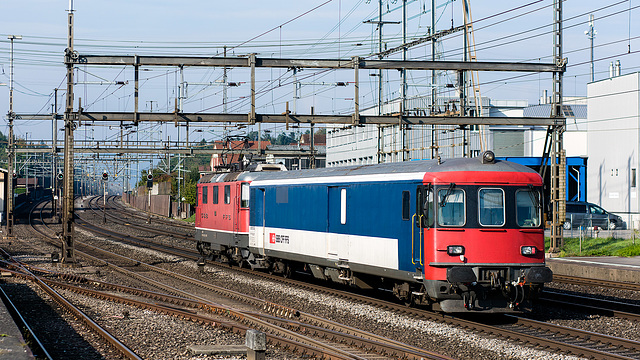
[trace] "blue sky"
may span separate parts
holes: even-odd
[[[221,52],[222,46],[237,47],[229,51],[233,56],[255,52],[264,57],[302,57],[331,58],[370,55],[377,47],[377,34],[373,26],[362,21],[377,18],[378,0],[240,1],[124,1],[74,0],[76,49],[82,54],[215,55]],[[9,34],[23,35],[23,40],[15,41],[15,79],[14,110],[18,113],[50,113],[53,88],[64,87],[65,68],[63,62],[65,44],[68,1],[27,0],[21,1],[1,0],[3,18],[0,27],[0,83],[9,83]],[[638,16],[637,3],[630,1],[589,1],[567,0],[564,4],[564,49],[569,65],[565,78],[565,96],[584,95],[589,78],[587,26],[588,13],[594,12],[596,19],[596,80],[607,76],[610,61],[621,60],[623,73],[638,71],[636,50],[640,50]],[[552,53],[552,0],[512,1],[501,0],[471,2],[479,61],[549,61]],[[294,103],[302,114],[313,106],[317,113],[348,113],[352,108],[353,87],[341,89],[319,84],[352,80],[352,72],[321,72],[306,70],[295,75],[302,84],[299,99],[294,100],[292,73],[285,70],[266,70],[259,75],[259,111],[281,113],[287,101]],[[551,87],[550,75],[494,74],[480,73],[482,95],[505,100],[527,100],[535,105],[542,91]],[[186,69],[185,80],[190,83],[185,111],[221,112],[221,86],[197,85],[221,80],[222,69]],[[178,76],[175,69],[156,69],[144,71],[140,104],[141,110],[148,111],[151,106],[162,112],[173,106]],[[76,86],[76,96],[94,111],[132,111],[132,86],[80,85]],[[424,36],[430,24],[429,0],[409,0],[409,38]],[[132,68],[78,68],[77,81],[128,81],[133,79]],[[461,25],[461,0],[451,2],[437,1],[437,30]],[[43,121],[16,122],[16,136],[47,139],[51,137],[50,125]],[[461,60],[462,37],[453,35],[442,42],[438,51],[444,60]],[[361,73],[361,105],[372,105],[376,102],[377,86],[375,78]],[[229,90],[230,112],[245,112],[247,85]],[[415,72],[410,77],[410,96],[426,91],[428,74]],[[401,19],[400,0],[384,0],[384,20],[397,21]],[[8,86],[0,86],[0,131],[6,134],[6,116],[9,99]],[[384,25],[385,42],[389,48],[399,44],[401,25]],[[385,98],[397,96],[398,88],[397,75],[392,71],[386,76]],[[431,59],[430,46],[419,46],[409,52],[410,59]],[[237,69],[229,73],[229,81],[249,81],[245,71]],[[203,137],[209,140],[219,138],[219,133],[209,131],[194,134],[192,139]],[[456,78],[442,73],[440,83],[453,83]],[[105,128],[92,138],[115,136]],[[58,105],[61,112],[63,99],[61,91]],[[317,7],[314,11],[292,20]]]

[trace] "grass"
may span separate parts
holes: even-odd
[[[560,257],[579,256],[616,256],[627,257],[640,256],[640,239],[635,240],[631,239],[618,239],[610,237],[608,238],[587,238],[582,240],[582,251],[580,251],[580,242],[579,238],[565,238],[563,247],[559,254]],[[545,237],[545,248],[549,249],[549,239]]]
[[[190,218],[183,219],[183,221],[193,223],[195,223],[195,215],[196,217],[195,212],[194,214],[189,217]]]

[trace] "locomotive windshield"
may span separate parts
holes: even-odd
[[[481,226],[501,226],[505,224],[505,213],[504,209],[505,205],[504,198],[504,190],[497,188],[493,189],[482,189],[478,191],[479,211],[479,221]]]
[[[532,189],[528,189],[524,190],[518,190],[516,193],[516,199],[517,207],[516,211],[517,215],[517,222],[520,227],[538,227],[541,223],[540,208],[541,210],[540,201],[540,195],[539,191]]]
[[[452,185],[447,189],[440,189],[438,192],[438,196],[439,206],[437,206],[438,216],[438,224],[445,226],[464,226],[466,217],[465,210],[465,194],[463,190],[459,189],[454,189]]]

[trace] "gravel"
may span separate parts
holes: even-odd
[[[125,255],[219,285],[326,318],[404,342],[431,351],[459,359],[578,359],[571,356],[551,353],[522,346],[513,342],[431,321],[421,320],[307,290],[303,290],[241,274],[222,267],[206,266],[203,270],[192,261],[184,261],[177,257],[100,238],[76,227],[76,235],[80,240],[95,243]],[[235,357],[194,356],[186,349],[190,345],[225,344],[244,344],[244,339],[221,330],[192,323],[147,311],[69,293],[71,299],[103,326],[111,331],[143,358],[152,359],[231,359]],[[640,325],[624,320],[580,313],[558,308],[536,309],[532,317],[557,324],[599,332],[605,331],[616,336],[637,339]],[[82,261],[83,268],[55,266],[50,263],[49,254],[58,250],[35,239],[20,225],[16,225],[16,231],[21,239],[34,245],[27,245],[17,241],[7,247],[13,253],[18,253],[22,260],[39,266],[52,268],[57,271],[80,272],[85,276],[116,283],[127,282],[119,275],[114,275],[102,268]],[[605,290],[553,283],[550,287],[563,290],[583,293],[593,292],[600,296],[623,298],[640,303],[640,294],[609,289]],[[118,358],[104,345],[98,345],[93,355],[80,358]],[[298,357],[269,347],[267,359],[294,359]],[[78,332],[83,340],[78,341],[93,344],[97,342],[84,329],[75,327],[74,331]],[[67,316],[48,301],[43,299],[51,310],[64,320]],[[90,217],[90,212],[86,211],[82,216]],[[33,249],[40,249],[40,254],[35,254]],[[65,341],[72,342],[71,335]]]

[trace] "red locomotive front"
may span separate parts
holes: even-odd
[[[225,261],[234,256],[236,248],[246,248],[248,244],[249,202],[249,182],[233,181],[239,173],[226,173],[221,175],[215,174],[198,185],[198,206],[196,212],[196,239],[198,243],[198,248],[203,257],[218,257]]]
[[[519,310],[528,307],[545,282],[551,281],[551,272],[544,264],[544,230],[542,220],[542,180],[536,172],[512,172],[501,169],[501,171],[451,171],[426,174],[421,192],[420,209],[421,229],[423,233],[425,286],[427,294],[446,312],[456,312],[468,310],[489,311]]]

